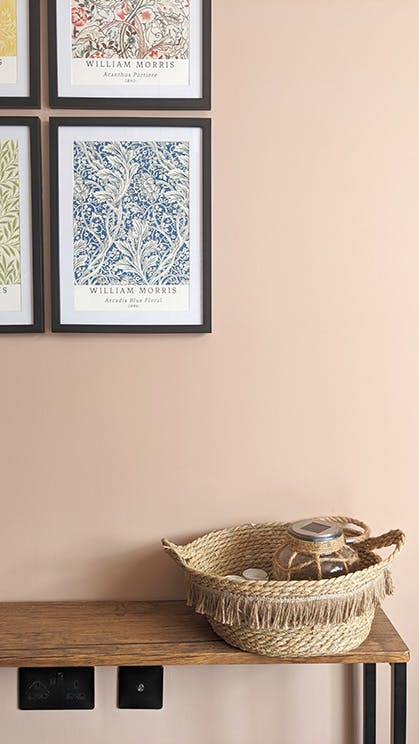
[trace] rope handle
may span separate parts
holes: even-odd
[[[382,561],[382,565],[386,565],[393,561],[401,550],[405,542],[405,534],[400,530],[392,530],[379,536],[373,537],[370,536],[371,531],[368,525],[362,521],[352,517],[331,516],[333,517],[319,517],[322,519],[334,521],[342,525],[346,541],[350,545],[354,545],[355,550],[362,552],[367,552],[387,547],[395,546],[395,550]],[[352,524],[361,528],[362,532],[352,529]]]
[[[187,567],[189,559],[188,560],[187,552],[184,548],[184,546],[179,546],[171,542],[165,538],[161,540],[164,549],[180,566]]]
[[[396,557],[401,550],[405,542],[405,534],[400,530],[393,530],[376,537],[370,537],[358,543],[356,547],[362,552],[367,552],[387,547],[395,546],[395,548],[390,555],[382,561],[382,564],[387,565]]]
[[[336,516],[317,517],[322,520],[335,522],[341,525],[343,529],[345,540],[347,544],[356,544],[370,537],[371,531],[370,527],[363,521],[353,517]],[[361,529],[353,529],[354,525]]]

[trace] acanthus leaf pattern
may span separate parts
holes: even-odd
[[[189,0],[73,0],[71,4],[72,44],[72,54],[74,59],[84,58],[163,59],[189,59]]]
[[[74,188],[73,192],[74,250],[74,283],[80,285],[175,285],[188,283],[190,276],[189,243],[189,142],[74,142]]]

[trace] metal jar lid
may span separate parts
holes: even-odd
[[[312,542],[325,542],[337,539],[342,536],[343,530],[339,524],[332,521],[306,519],[291,524],[288,528],[288,533],[293,536],[301,540]]]

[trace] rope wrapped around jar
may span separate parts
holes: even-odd
[[[304,580],[317,580],[339,576],[355,570],[358,562],[358,554],[346,542],[343,528],[338,522],[315,519],[313,520],[303,520],[289,525],[283,541],[273,556],[272,567],[273,578],[281,581]]]

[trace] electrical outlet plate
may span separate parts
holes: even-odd
[[[118,672],[118,707],[124,709],[161,709],[163,706],[163,666],[134,666],[132,667],[119,667]]]
[[[94,708],[94,667],[66,667],[62,668],[50,667],[48,668],[20,668],[18,672],[18,702],[20,710],[85,710]]]

